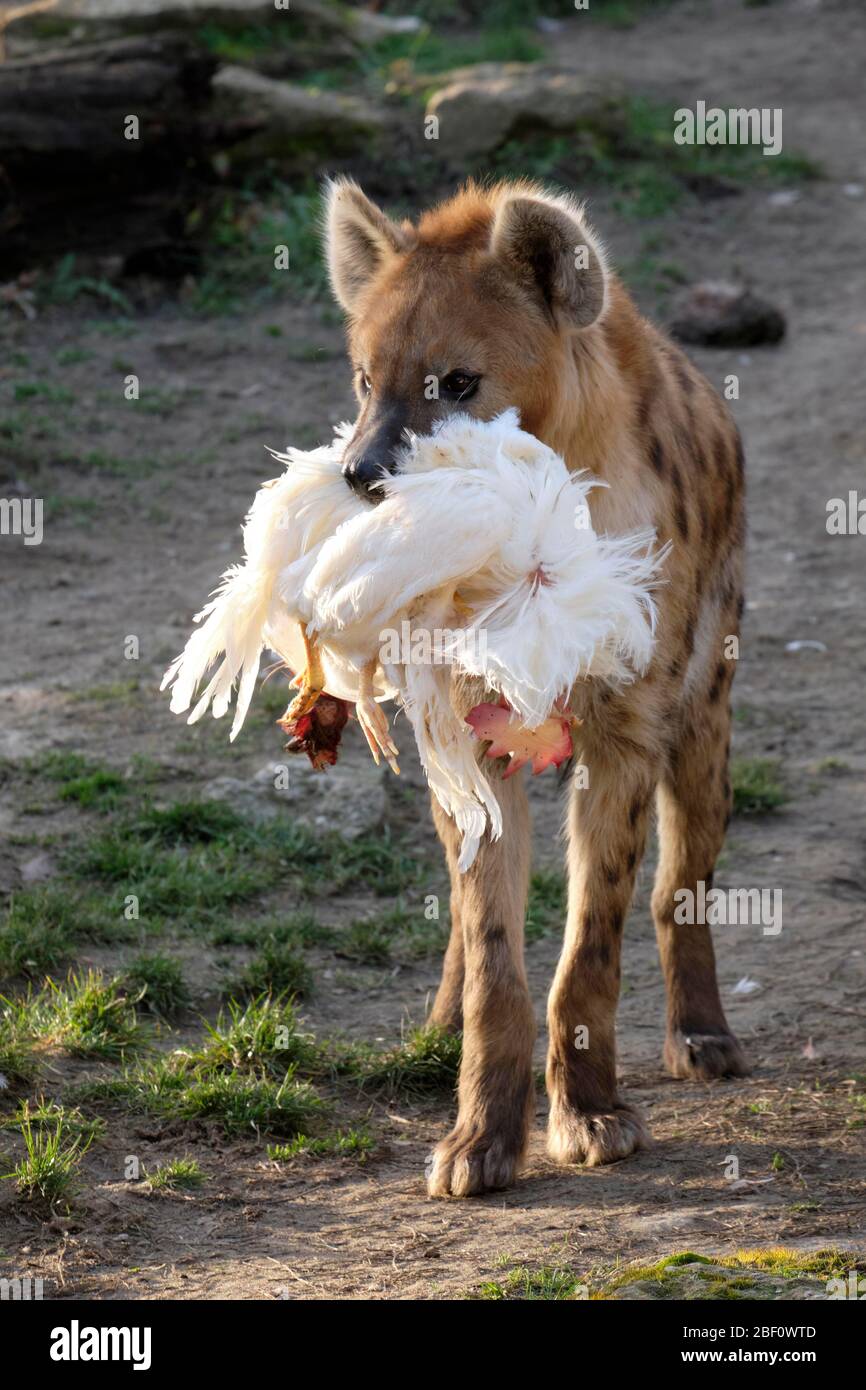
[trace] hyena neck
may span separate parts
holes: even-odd
[[[563,344],[563,369],[559,375],[559,388],[545,424],[544,440],[563,456],[571,469],[587,469],[607,480],[635,450],[635,403],[642,400],[655,373],[653,353],[636,307],[621,286],[613,284],[605,318]]]

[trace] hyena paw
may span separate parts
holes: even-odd
[[[473,1125],[462,1125],[458,1122],[454,1130],[438,1144],[431,1155],[426,1168],[428,1194],[433,1197],[467,1197],[509,1186],[514,1179],[524,1148],[523,1138],[500,1133],[485,1133]]]
[[[618,1161],[651,1143],[651,1138],[639,1113],[626,1106],[614,1105],[604,1110],[579,1110],[553,1102],[548,1125],[548,1153],[555,1162],[563,1164],[582,1164],[589,1167]]]
[[[705,1081],[727,1076],[743,1076],[748,1074],[750,1069],[736,1038],[729,1031],[705,1032],[687,1032],[675,1030],[668,1033],[664,1049],[664,1064],[672,1075],[678,1078]]]

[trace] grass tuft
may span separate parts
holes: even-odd
[[[78,1187],[78,1167],[93,1137],[87,1139],[80,1133],[67,1140],[63,1116],[59,1117],[53,1126],[38,1124],[34,1131],[34,1119],[25,1105],[19,1127],[25,1146],[25,1154],[10,1172],[0,1175],[4,1180],[14,1180],[19,1194],[28,1201],[41,1201],[53,1206],[62,1199],[69,1201]]]
[[[164,1019],[169,1019],[190,1006],[190,995],[180,964],[171,957],[164,954],[140,954],[130,962],[123,974],[122,979],[126,988],[138,997],[140,1006]]]
[[[324,1157],[329,1156],[353,1156],[363,1162],[375,1146],[375,1141],[365,1130],[351,1129],[316,1138],[300,1134],[292,1141],[282,1144],[270,1144],[267,1149],[268,1157],[275,1162],[288,1162],[300,1156]]]
[[[398,1046],[382,1051],[356,1045],[345,1054],[341,1068],[356,1078],[363,1090],[384,1093],[390,1096],[421,1097],[453,1093],[456,1088],[462,1048],[461,1038],[442,1029],[429,1027],[413,1029]]]
[[[245,996],[269,993],[294,997],[301,997],[311,994],[313,986],[312,972],[300,953],[293,944],[271,938],[264,940],[255,956],[246,966],[239,977],[233,991]]]
[[[733,790],[733,805],[735,813],[747,815],[761,815],[773,812],[788,800],[788,796],[779,779],[779,764],[776,760],[756,758],[752,759],[739,758],[733,760],[731,767],[731,779]]]
[[[145,1170],[143,1176],[153,1192],[160,1192],[190,1191],[200,1189],[207,1180],[196,1159],[186,1157],[160,1165],[151,1172]]]

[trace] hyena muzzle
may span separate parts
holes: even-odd
[[[720,398],[680,351],[642,317],[613,273],[578,204],[529,183],[470,186],[414,223],[392,221],[350,181],[337,181],[328,188],[327,248],[334,292],[347,313],[349,346],[361,408],[344,467],[348,483],[361,491],[394,466],[394,450],[406,429],[424,433],[454,410],[485,420],[517,405],[523,427],[559,452],[573,469],[588,469],[611,485],[590,494],[594,528],[615,533],[650,525],[672,546],[660,591],[656,653],[647,674],[624,689],[589,680],[575,686],[570,705],[582,720],[580,762],[589,774],[573,781],[568,812],[568,906],[564,945],[548,1001],[548,1151],[557,1162],[593,1165],[621,1159],[649,1141],[641,1116],[619,1098],[614,1035],[623,927],[655,804],[660,845],[652,908],[667,992],[666,1065],[675,1077],[705,1079],[746,1073],[746,1062],[722,1010],[709,927],[676,923],[674,894],[704,882],[708,890],[730,815],[730,690],[742,607],[743,457],[737,430]],[[456,1124],[435,1149],[428,1176],[430,1194],[464,1196],[509,1185],[523,1156],[534,1107],[532,1055],[536,1026],[524,965],[523,930],[530,864],[530,830],[526,794],[520,776],[502,780],[496,786],[505,824],[501,840],[486,839],[470,871],[457,873],[457,829],[436,804],[432,809],[451,875],[451,933],[431,1022],[464,1033]],[[480,698],[478,691],[454,686],[454,701],[465,712]]]

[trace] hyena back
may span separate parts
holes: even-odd
[[[393,451],[407,429],[427,434],[437,420],[458,409],[484,420],[517,405],[523,427],[558,451],[573,469],[588,469],[611,486],[591,492],[592,525],[613,534],[651,525],[672,546],[660,591],[656,653],[648,673],[625,689],[591,681],[576,686],[570,704],[582,722],[580,763],[588,769],[588,785],[573,779],[568,815],[568,907],[564,946],[548,1001],[549,1152],[558,1162],[593,1165],[621,1159],[648,1141],[641,1117],[618,1097],[614,1035],[623,926],[655,803],[661,852],[651,904],[667,989],[666,1067],[677,1077],[705,1079],[746,1072],[746,1063],[722,1011],[709,928],[674,922],[675,891],[710,883],[730,814],[730,692],[742,606],[743,460],[738,433],[722,401],[681,352],[643,318],[610,269],[579,205],[530,183],[469,187],[413,224],[392,222],[349,181],[329,188],[327,245],[333,289],[347,313],[349,346],[361,408],[343,471],[359,491],[394,466]],[[509,1184],[523,1156],[534,1107],[532,1051],[536,1029],[524,967],[523,932],[531,857],[527,797],[519,777],[500,780],[496,788],[505,823],[501,840],[486,839],[471,870],[457,873],[457,829],[434,803],[434,816],[451,874],[451,935],[431,1022],[464,1032],[456,1124],[435,1150],[428,1179],[430,1194],[464,1196]],[[455,688],[454,701],[465,711],[480,697],[477,690]]]

